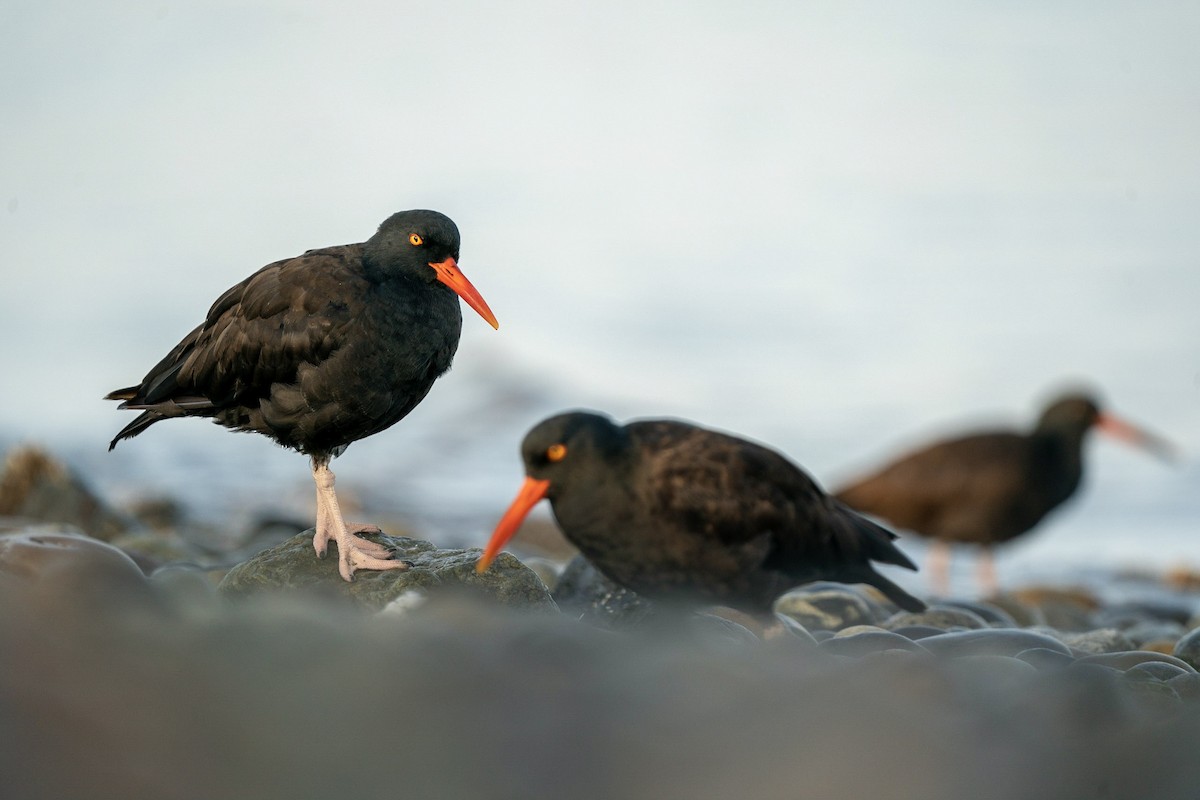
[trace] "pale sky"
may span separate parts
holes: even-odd
[[[121,421],[98,396],[136,379],[201,318],[212,298],[263,264],[309,248],[365,239],[395,209],[429,206],[450,214],[463,230],[463,267],[502,321],[498,334],[468,317],[456,372],[482,361],[518,363],[539,380],[654,400],[644,413],[676,412],[770,439],[788,435],[777,411],[786,396],[827,442],[864,403],[876,409],[874,429],[843,444],[858,457],[874,452],[885,411],[898,432],[987,409],[1027,420],[1049,384],[1063,376],[1096,379],[1118,406],[1200,446],[1200,156],[1200,7],[1193,3],[776,2],[772,3],[164,2],[82,3],[15,0],[0,9],[0,245],[4,255],[0,318],[6,391],[0,394],[0,427],[45,436],[65,430],[105,439]]]

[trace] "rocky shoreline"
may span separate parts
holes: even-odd
[[[986,600],[941,598],[922,613],[901,612],[867,587],[812,583],[781,597],[772,616],[755,618],[725,608],[688,612],[656,606],[609,583],[582,559],[502,557],[485,576],[473,573],[477,549],[445,550],[409,537],[381,536],[412,567],[340,581],[335,559],[316,560],[309,533],[268,525],[219,552],[199,546],[165,514],[139,516],[110,509],[53,458],[22,451],[10,456],[0,487],[0,766],[0,781],[12,797],[671,797],[1192,798],[1200,784],[1200,590],[1184,582],[1149,599],[1114,600],[1074,586],[1026,586]]]

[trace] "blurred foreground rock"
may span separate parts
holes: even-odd
[[[424,597],[441,590],[475,594],[499,605],[528,609],[555,609],[554,601],[539,577],[510,554],[502,554],[484,574],[476,574],[475,565],[480,555],[480,549],[439,549],[429,542],[380,534],[369,538],[387,545],[397,559],[413,564],[406,570],[358,571],[353,582],[345,582],[339,575],[335,543],[324,559],[317,558],[312,547],[314,530],[310,529],[260,553],[230,570],[217,588],[222,594],[233,597],[263,592],[302,594],[314,592],[348,598],[361,607],[377,611],[413,591]]]

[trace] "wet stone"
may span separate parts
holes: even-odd
[[[1028,627],[1047,624],[1045,618],[1038,608],[1029,605],[1009,594],[999,594],[988,598],[988,604],[1002,610],[1010,616],[1019,627]]]
[[[955,669],[966,672],[965,679],[970,683],[995,693],[1008,694],[1024,685],[1037,675],[1037,669],[1025,661],[1011,656],[994,654],[976,654],[957,657],[954,662]]]
[[[1200,674],[1196,673],[1186,673],[1186,672],[1168,680],[1168,684],[1173,688],[1182,699],[1190,701],[1200,701]]]
[[[569,562],[558,578],[553,595],[554,600],[562,611],[592,625],[603,628],[635,627],[651,621],[656,613],[654,604],[631,591],[614,583],[593,566],[584,556],[578,555]]]
[[[825,582],[820,582],[787,592],[775,601],[774,612],[790,616],[810,631],[823,630],[835,631],[855,625],[875,623],[875,616],[869,602],[859,594],[843,585]]]
[[[964,608],[936,604],[920,612],[901,612],[894,615],[880,625],[888,630],[915,625],[926,625],[945,630],[953,628],[984,629],[989,627],[988,623],[977,614]]]
[[[883,630],[865,630],[846,636],[838,635],[821,642],[820,648],[824,651],[839,655],[854,657],[861,657],[871,653],[881,652],[887,650],[901,650],[917,652],[926,652],[924,647],[898,634]]]
[[[1117,628],[1103,628],[1081,633],[1064,633],[1061,637],[1064,643],[1077,653],[1090,655],[1108,653],[1114,653],[1135,650],[1135,644]]]
[[[522,563],[536,574],[551,593],[555,592],[560,576],[563,571],[563,565],[549,559],[538,557],[528,557],[522,559]]]
[[[475,573],[475,565],[481,552],[477,549],[439,549],[429,542],[402,537],[376,535],[368,538],[387,545],[396,559],[411,562],[410,568],[380,571],[363,570],[355,573],[354,581],[346,582],[339,575],[335,543],[324,559],[317,558],[311,546],[314,531],[310,529],[238,565],[229,571],[218,587],[220,594],[232,597],[251,595],[264,592],[281,593],[301,592],[342,597],[365,609],[377,611],[410,591],[426,596],[447,591],[484,596],[497,604],[519,608],[552,610],[556,607],[541,580],[510,554],[502,554],[484,574]]]
[[[881,628],[875,625],[865,625],[857,625],[844,628],[836,632],[836,636],[841,638],[867,632],[888,632]]]
[[[1177,642],[1173,651],[1173,655],[1189,664],[1195,668],[1200,669],[1200,626],[1183,635]]]
[[[1067,667],[1075,661],[1073,656],[1058,650],[1042,647],[1035,647],[1017,653],[1015,657],[1020,659],[1040,670],[1052,670]]]
[[[1131,679],[1145,676],[1155,680],[1168,681],[1181,675],[1192,674],[1186,669],[1177,665],[1159,661],[1145,661],[1126,670],[1126,677]]]
[[[786,615],[775,613],[773,623],[765,635],[769,640],[779,636],[791,637],[807,645],[815,646],[818,642],[814,636],[796,620]]]
[[[1124,683],[1128,690],[1149,715],[1156,718],[1161,715],[1169,714],[1176,710],[1181,698],[1171,685],[1155,679],[1145,679],[1137,675],[1130,677],[1127,672]]]
[[[48,528],[37,527],[0,534],[0,587],[12,589],[52,605],[80,609],[99,604],[108,607],[123,603],[134,605],[156,604],[152,587],[139,566],[120,549],[80,533],[66,532],[52,526]]]
[[[945,633],[943,629],[929,625],[903,625],[892,629],[892,632],[899,634],[911,640],[916,641],[931,636],[939,635]]]
[[[1180,623],[1173,621],[1150,620],[1140,622],[1124,630],[1125,635],[1137,648],[1152,642],[1176,642],[1188,632]]]
[[[1034,587],[1013,591],[1013,598],[1019,602],[1037,609],[1043,618],[1045,624],[1058,630],[1072,632],[1089,631],[1096,627],[1092,617],[1094,612],[1102,606],[1092,593],[1083,589],[1064,589],[1045,587]]]
[[[1188,672],[1195,672],[1194,668],[1186,662],[1173,656],[1150,651],[1131,650],[1126,652],[1106,653],[1088,656],[1079,660],[1079,663],[1101,665],[1124,671],[1143,663],[1156,661],[1174,665]]]
[[[1031,649],[1039,648],[1053,651],[1070,656],[1070,651],[1065,645],[1048,635],[1020,629],[981,629],[945,633],[920,640],[922,646],[936,654],[954,658],[984,655],[1009,656],[1014,657],[1018,654]]]
[[[1005,627],[1009,628],[1018,627],[1018,623],[1010,613],[1004,609],[990,603],[960,600],[941,600],[939,605],[967,610],[975,614],[985,621],[989,627]]]
[[[756,646],[762,643],[755,633],[745,626],[726,617],[710,613],[698,612],[687,617],[686,627],[697,639],[718,651],[737,650]]]

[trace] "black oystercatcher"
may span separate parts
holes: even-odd
[[[381,431],[401,420],[425,397],[435,380],[449,368],[460,337],[462,318],[456,294],[496,328],[496,319],[481,296],[457,267],[461,237],[453,221],[436,211],[412,210],[393,214],[367,242],[319,249],[268,265],[217,298],[203,323],[189,334],[136,386],[115,391],[105,397],[142,413],[116,435],[109,448],[163,419],[187,416],[208,417],[228,428],[259,433],[309,456],[317,489],[315,552],[323,557],[331,538],[338,546],[341,577],[351,581],[355,569],[403,569],[383,546],[352,534],[376,529],[371,526],[346,527],[338,506],[329,462],[351,443]]]
[[[950,542],[978,543],[984,548],[980,563],[981,581],[987,591],[995,591],[996,583],[990,547],[1025,533],[1076,491],[1082,476],[1082,447],[1086,432],[1093,428],[1166,456],[1172,451],[1168,443],[1101,410],[1091,397],[1071,393],[1054,401],[1045,409],[1033,430],[1026,434],[1003,431],[981,433],[934,444],[902,458],[870,476],[836,492],[835,496],[852,508],[881,518],[888,523],[934,539],[930,562],[932,580],[939,591],[946,591]]]
[[[621,426],[596,413],[576,412],[552,417],[538,424],[525,437],[522,448],[527,477],[517,497],[498,524],[476,570],[484,571],[538,501],[547,497],[563,533],[609,579],[650,598],[718,603],[758,612],[769,609],[774,598],[793,586],[820,579],[874,585],[905,610],[922,610],[924,604],[872,569],[871,560],[916,569],[892,543],[894,534],[852,512],[824,493],[807,474],[776,452],[752,442],[678,421],[648,420]]]

